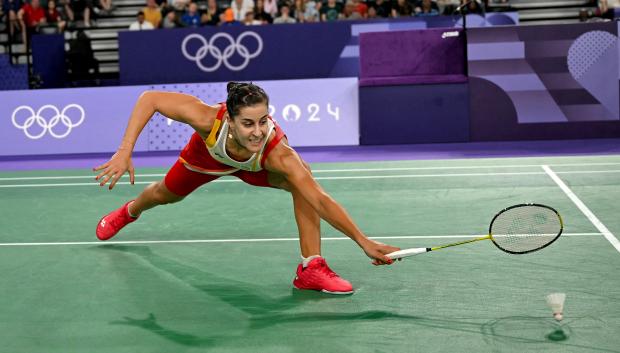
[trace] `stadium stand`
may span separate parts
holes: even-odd
[[[146,0],[114,0],[112,11],[98,11],[91,27],[85,28],[84,23],[79,21],[73,22],[65,32],[66,52],[70,52],[70,42],[78,36],[79,30],[83,30],[90,39],[95,58],[99,62],[98,82],[113,84],[118,80],[119,71],[118,32],[126,30],[135,19],[137,12],[144,8]],[[573,23],[585,20],[593,14],[597,5],[595,0],[487,0],[486,11],[518,11],[520,24],[527,25]],[[6,53],[10,55],[12,64],[27,65],[29,59],[26,53],[26,46],[22,43],[9,43],[6,14],[4,15],[0,27],[0,54]],[[226,8],[231,4],[227,1],[218,0],[219,8]],[[198,3],[201,10],[206,9],[206,0]]]

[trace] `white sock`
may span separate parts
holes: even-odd
[[[308,265],[313,259],[321,257],[321,255],[313,255],[306,258],[306,257],[301,256],[302,260],[302,264],[303,268],[306,268]]]
[[[127,213],[128,213],[130,217],[135,218],[136,218],[140,215],[136,216],[135,216],[130,212],[129,207],[132,204],[134,204],[132,203],[136,201],[132,201],[132,202],[128,204],[127,209]]]

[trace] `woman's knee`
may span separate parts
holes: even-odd
[[[163,181],[151,184],[153,198],[155,202],[161,205],[173,203],[178,202],[184,199],[184,196],[177,195],[171,192],[165,185]]]

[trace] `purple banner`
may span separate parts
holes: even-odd
[[[338,78],[331,79],[276,81],[259,81],[255,83],[264,88],[270,98],[269,114],[280,124],[287,136],[291,146],[322,146],[359,145],[358,100],[357,78]],[[149,137],[149,151],[165,150],[180,150],[193,132],[192,128],[184,124],[176,122],[156,114],[147,126]],[[226,83],[204,83],[202,84],[160,85],[149,86],[148,89],[187,93],[198,97],[210,104],[226,101]]]
[[[365,33],[360,35],[360,86],[381,86],[405,84],[420,84],[461,83],[466,82],[465,69],[465,40],[461,29],[447,29],[435,29]]]
[[[105,152],[114,151],[119,143],[127,123],[127,119],[135,102],[145,88],[139,87],[116,87],[108,88],[55,89],[30,91],[12,91],[0,92],[0,117],[2,117],[0,131],[0,155],[31,155]],[[142,135],[135,149],[143,151],[146,147],[146,137]]]
[[[613,137],[620,136],[620,106],[618,26],[615,22],[547,26],[499,27],[469,30],[468,35],[468,49],[471,101],[471,139],[475,141],[485,140],[570,138]]]
[[[213,105],[226,99],[225,83],[203,84],[178,84],[158,86],[140,86],[105,88],[39,90],[35,91],[16,91],[0,92],[0,114],[3,118],[0,123],[0,156],[63,154],[113,152],[117,148],[134,105],[142,92],[153,89],[188,93],[196,96]],[[256,82],[270,94],[270,112],[286,133],[292,146],[316,146],[357,145],[359,141],[357,79],[351,78],[328,79]],[[134,150],[139,151],[178,150],[182,148],[193,131],[190,127],[155,114],[141,135]]]
[[[546,26],[544,30],[538,27],[513,27],[472,29],[468,37],[469,75],[489,82],[495,88],[501,90],[512,104],[518,122],[523,124],[534,123],[620,120],[618,74],[619,76],[617,24],[613,23],[597,23],[599,24]],[[472,94],[486,94],[474,90]]]
[[[158,84],[176,82],[218,82],[227,81],[325,78],[330,77],[357,77],[359,70],[359,33],[446,27],[460,27],[459,16],[428,17],[356,22],[348,21],[329,23],[297,24],[293,26],[253,26],[205,27],[197,29],[180,29],[161,31],[127,31],[119,33],[120,76],[122,84]],[[497,13],[484,16],[470,15],[468,26],[483,26],[517,24],[516,13]]]

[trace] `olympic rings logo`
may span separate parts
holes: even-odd
[[[19,129],[23,130],[26,136],[31,139],[38,139],[44,136],[48,131],[53,138],[62,139],[69,135],[73,128],[77,127],[84,121],[85,115],[84,109],[79,104],[69,104],[60,111],[56,106],[47,104],[41,107],[35,112],[33,108],[25,105],[20,106],[13,111],[11,119],[14,126]],[[80,118],[74,123],[66,113],[72,108],[78,110]],[[31,115],[21,124],[15,119],[20,111],[26,111]],[[51,110],[54,114],[48,122],[41,114],[47,110]],[[36,123],[42,130],[38,133],[32,133],[30,128]],[[60,123],[65,126],[66,130],[62,132],[55,131],[56,126]]]
[[[262,52],[263,46],[262,38],[256,33],[251,31],[244,31],[236,40],[229,34],[224,32],[220,32],[211,37],[210,41],[199,34],[194,33],[185,37],[182,42],[182,52],[186,59],[194,61],[201,70],[205,72],[211,72],[215,71],[221,67],[222,63],[231,71],[240,71],[246,68],[250,60],[258,56]],[[247,37],[253,37],[256,41],[258,47],[252,54],[247,47],[240,42]],[[188,42],[193,39],[198,40],[202,45],[193,55],[189,53],[187,48]],[[235,66],[228,61],[236,53],[244,59],[240,64]],[[201,61],[210,54],[216,61],[212,66],[205,66]],[[223,50],[216,46],[215,42],[221,38],[229,43]]]

